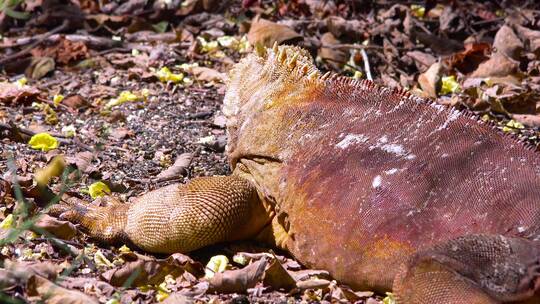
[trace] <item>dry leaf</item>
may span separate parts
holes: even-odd
[[[54,280],[62,269],[62,267],[56,264],[49,262],[13,262],[8,259],[4,260],[4,269],[0,269],[0,285],[4,290],[19,285],[24,285],[30,276],[35,275]]]
[[[510,58],[517,59],[519,58],[523,49],[523,44],[521,41],[510,27],[506,25],[503,25],[496,34],[494,39],[493,46],[497,52],[505,55]]]
[[[275,289],[279,289],[290,290],[296,287],[296,282],[292,276],[290,275],[288,271],[284,269],[280,262],[276,259],[273,258],[269,266],[265,271],[264,280],[263,279],[264,284],[270,286]]]
[[[72,165],[82,172],[88,174],[96,171],[97,170],[94,165],[92,167],[91,163],[94,158],[94,154],[93,153],[88,151],[87,151],[77,153],[73,156],[68,156],[66,157],[66,161],[68,165]]]
[[[55,62],[53,58],[49,57],[34,57],[29,67],[26,69],[25,74],[28,77],[34,79],[39,79],[47,75],[47,74],[55,69]]]
[[[190,164],[193,157],[192,153],[184,153],[178,156],[173,165],[166,169],[156,176],[156,181],[164,181],[174,179],[182,176],[186,174]]]
[[[494,53],[490,59],[486,61],[479,65],[477,69],[471,74],[471,77],[478,78],[494,77],[495,76],[503,77],[515,73],[518,67],[518,63],[510,59],[506,56],[500,53]]]
[[[305,281],[300,281],[296,283],[296,287],[301,290],[312,289],[324,289],[328,288],[331,283],[331,281],[324,279],[319,279],[315,278],[313,279],[309,279]]]
[[[226,78],[225,74],[222,73],[214,69],[205,67],[193,67],[192,66],[191,71],[197,80],[201,81],[212,82],[210,81],[220,82],[224,82]]]
[[[538,56],[540,55],[540,31],[531,30],[531,29],[519,25],[515,25],[515,29],[517,33],[526,44],[527,49],[534,53]]]
[[[345,37],[350,39],[357,40],[361,41],[365,39],[364,35],[365,23],[359,20],[347,20],[341,17],[337,16],[331,16],[325,19],[327,27],[330,33],[332,33],[334,37]]]
[[[434,98],[436,98],[440,87],[440,83],[442,66],[440,62],[435,62],[437,63],[432,64],[430,68],[425,72],[420,75],[418,79],[418,83],[427,96]]]
[[[73,95],[66,97],[62,102],[62,104],[72,109],[77,109],[89,106],[89,103],[82,96],[78,95]]]
[[[28,279],[27,288],[28,296],[38,298],[34,300],[44,300],[44,303],[49,304],[77,304],[100,303],[95,299],[81,292],[75,290],[71,290],[61,287],[42,277],[37,275],[33,275]]]
[[[251,26],[247,36],[249,41],[253,46],[259,44],[267,47],[271,47],[276,41],[279,44],[285,43],[291,44],[295,42],[303,39],[303,37],[292,29],[284,25],[278,24],[261,18],[259,19],[253,19]]]
[[[67,240],[71,239],[77,234],[77,230],[74,224],[68,221],[64,221],[50,216],[46,214],[44,214],[39,217],[38,221],[33,225],[36,227],[45,230],[59,238]],[[39,230],[35,231],[40,234]]]
[[[513,119],[525,125],[532,127],[540,127],[540,115],[522,114],[514,114],[509,116]]]
[[[269,261],[269,258],[265,257],[239,270],[229,270],[222,273],[216,273],[209,281],[209,292],[226,293],[244,293],[249,288],[253,288],[257,283],[263,279],[265,269]]]
[[[40,93],[38,89],[26,85],[20,86],[18,84],[14,83],[0,82],[0,103],[8,104],[12,103],[13,104],[23,102],[29,102],[27,103],[33,102]]]
[[[203,265],[180,253],[176,253],[165,259],[159,259],[130,252],[120,254],[121,258],[128,261],[120,267],[110,270],[102,274],[102,277],[113,286],[123,286],[129,278],[132,280],[131,286],[153,285],[162,283],[166,275],[170,274],[176,277],[186,271],[198,276],[204,274]]]
[[[331,47],[335,45],[340,44],[340,41],[333,36],[332,33],[325,33],[321,38],[322,47],[319,50],[319,56],[324,60],[328,61],[329,65],[336,69],[340,69],[343,64],[347,62],[348,58],[348,52],[344,50],[331,48]]]
[[[489,59],[488,54],[491,48],[489,44],[485,43],[466,43],[465,46],[465,50],[454,54],[452,56],[445,60],[450,68],[454,68],[458,70],[463,73],[467,74],[473,71],[483,62]]]

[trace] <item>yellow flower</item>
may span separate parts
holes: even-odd
[[[182,81],[184,77],[185,76],[181,73],[177,74],[172,73],[167,67],[163,67],[163,68],[156,72],[156,75],[161,82],[169,82],[178,83]]]
[[[107,195],[111,193],[111,191],[108,186],[104,183],[100,181],[99,181],[90,185],[88,189],[88,192],[92,198],[93,199]]]
[[[59,144],[57,139],[47,133],[38,133],[31,137],[30,141],[27,143],[34,149],[44,151],[44,152],[55,149],[57,148]]]
[[[56,107],[57,106],[64,100],[64,96],[60,94],[57,94],[53,96],[53,103]]]
[[[205,278],[212,278],[214,275],[216,273],[225,271],[229,263],[229,261],[227,257],[223,255],[217,255],[212,257],[206,266],[205,274]]]

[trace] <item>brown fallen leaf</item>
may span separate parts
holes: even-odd
[[[71,40],[64,36],[60,36],[58,40],[54,45],[44,48],[38,48],[32,49],[31,53],[35,57],[49,57],[53,58],[57,62],[63,64],[68,64],[68,63],[87,58],[89,57],[88,48],[84,41],[75,41]]]
[[[296,281],[277,259],[272,258],[269,265],[265,271],[263,280],[264,284],[270,286],[275,289],[279,289],[290,290],[298,286]]]
[[[518,67],[518,63],[510,59],[506,56],[502,54],[497,52],[492,55],[490,59],[482,63],[478,67],[470,76],[476,78],[481,78],[497,76],[502,77],[507,76],[516,72]]]
[[[533,127],[540,127],[540,115],[522,114],[512,114],[511,117],[512,118],[517,121],[525,125]]]
[[[62,270],[62,266],[49,262],[14,262],[7,259],[4,262],[4,268],[0,270],[0,288],[5,289],[20,285],[25,285],[31,275],[35,275],[54,280]]]
[[[131,280],[131,286],[136,286],[160,284],[166,275],[170,274],[176,277],[186,271],[198,276],[204,275],[204,269],[203,265],[180,253],[176,253],[165,259],[159,259],[130,252],[121,254],[120,257],[127,262],[120,267],[107,271],[101,276],[113,286],[122,286]]]
[[[50,57],[33,57],[31,63],[25,71],[26,76],[32,79],[39,79],[45,76],[50,72],[54,70],[56,66],[54,59]]]
[[[294,280],[298,281],[302,281],[310,279],[312,277],[316,277],[318,278],[330,280],[332,278],[331,277],[328,271],[324,270],[306,269],[302,269],[304,270],[293,271],[289,271],[289,273]]]
[[[39,233],[41,228],[61,239],[66,239],[64,240],[72,239],[77,233],[77,228],[70,222],[57,219],[46,214],[42,214],[34,225],[37,229],[32,229]]]
[[[179,155],[175,161],[173,165],[168,168],[160,173],[155,177],[156,181],[164,181],[173,179],[177,178],[186,174],[190,164],[193,157],[192,153],[184,153]]]
[[[117,289],[109,284],[94,277],[63,277],[58,283],[62,287],[69,289],[83,289],[87,288],[91,285],[91,289],[96,297],[102,296],[111,297]]]
[[[77,153],[73,156],[67,156],[66,159],[66,163],[69,165],[75,166],[77,169],[84,173],[88,174],[97,171],[97,169],[95,166],[91,165],[92,160],[94,159],[94,155],[93,153],[88,151],[87,151]]]
[[[131,130],[127,128],[123,127],[118,127],[111,131],[110,135],[114,140],[119,141],[120,141],[126,138],[132,137],[134,134],[135,133]]]
[[[356,20],[347,20],[341,17],[337,16],[331,16],[325,19],[327,28],[328,28],[329,32],[333,34],[333,36],[339,38],[343,37],[357,41],[361,41],[367,38],[367,34],[365,31],[367,25],[364,21]]]
[[[515,25],[515,29],[520,38],[525,42],[526,46],[527,49],[534,53],[538,56],[540,56],[540,31],[536,31],[519,25]]]
[[[324,279],[319,279],[313,278],[315,279],[304,280],[306,281],[301,281],[296,283],[296,287],[300,290],[313,289],[325,289],[329,287],[331,283],[331,281]]]
[[[523,50],[523,44],[512,29],[507,25],[505,25],[500,28],[496,34],[494,39],[493,46],[497,52],[505,55],[510,58],[518,60]]]
[[[30,103],[36,100],[41,91],[33,87],[27,85],[21,86],[15,83],[0,82],[0,103],[8,104],[25,103]]]
[[[197,80],[201,81],[212,82],[212,81],[219,82],[224,82],[226,78],[225,74],[218,71],[214,69],[206,67],[192,67],[191,71]]]
[[[252,288],[263,279],[265,269],[269,262],[270,258],[265,257],[241,269],[235,270],[230,270],[220,273],[215,273],[213,277],[209,281],[209,285],[208,292],[227,293],[244,293],[248,288]]]
[[[279,44],[285,43],[292,44],[303,39],[303,37],[292,29],[284,25],[278,24],[261,18],[252,20],[251,27],[249,31],[247,36],[249,42],[253,45],[257,45],[257,44],[265,46],[270,47],[276,42]]]
[[[47,304],[85,304],[92,303],[99,304],[98,300],[87,295],[79,291],[71,290],[61,287],[42,277],[37,275],[33,275],[28,279],[27,286],[27,293],[32,300],[42,301]]]
[[[441,76],[442,66],[440,62],[435,62],[437,63],[432,64],[430,68],[425,72],[421,74],[418,79],[418,82],[424,93],[429,97],[436,98],[440,87],[440,82]]]
[[[332,299],[339,301],[343,301],[344,300],[350,302],[356,302],[362,299],[368,298],[374,295],[374,293],[370,291],[359,292],[355,292],[347,286],[339,286],[333,282],[329,285],[330,290]]]
[[[491,48],[489,44],[485,43],[466,43],[465,46],[465,50],[456,53],[446,59],[445,61],[450,68],[454,68],[458,70],[463,73],[467,74],[473,71],[483,62],[489,59],[488,54]]]
[[[417,67],[420,71],[424,71],[431,66],[436,62],[436,58],[430,54],[424,52],[418,51],[410,51],[406,53],[406,55],[412,58],[415,62]]]
[[[347,62],[348,58],[348,54],[345,50],[332,48],[341,42],[333,36],[332,33],[329,32],[322,35],[321,40],[322,45],[318,53],[319,57],[327,62],[331,66],[335,69],[340,69],[343,64]]]
[[[81,96],[79,95],[72,95],[67,97],[60,103],[72,109],[77,109],[89,106],[89,105],[88,101]]]

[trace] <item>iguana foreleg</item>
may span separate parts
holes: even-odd
[[[511,238],[494,235],[468,235],[438,245],[431,249],[417,253],[403,268],[394,281],[394,292],[397,297],[398,303],[416,304],[429,303],[464,303],[487,304],[528,300],[520,303],[539,303],[529,298],[540,288],[540,243],[520,238]]]
[[[137,198],[130,204],[116,204],[105,207],[73,206],[60,205],[51,208],[52,215],[61,213],[61,217],[81,225],[90,236],[105,243],[121,242],[127,240],[145,251],[159,253],[187,252],[216,243],[249,238],[260,232],[269,219],[260,202],[255,187],[245,179],[235,176],[197,178],[184,185],[174,184],[149,192]]]

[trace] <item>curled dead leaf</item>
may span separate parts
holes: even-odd
[[[35,101],[41,91],[33,87],[26,85],[21,86],[15,83],[0,82],[0,103],[8,104],[25,103],[29,103]]]
[[[224,82],[226,78],[225,74],[222,73],[214,69],[205,67],[192,67],[191,71],[197,80],[201,81],[212,82],[212,81],[217,82]]]
[[[162,283],[166,275],[170,274],[174,277],[179,275],[186,271],[198,276],[204,274],[203,265],[182,254],[178,253],[172,255],[165,259],[159,259],[130,252],[123,253],[119,256],[127,262],[123,266],[107,271],[101,276],[113,286],[122,286],[129,282],[131,286],[153,285]]]
[[[328,288],[331,283],[331,281],[324,279],[310,279],[305,281],[301,281],[296,284],[296,287],[301,290],[312,289],[324,289]]]
[[[519,25],[515,25],[515,29],[517,33],[520,37],[525,43],[527,49],[534,53],[538,56],[540,56],[540,31],[536,31]]]
[[[92,160],[94,159],[94,155],[93,153],[88,151],[87,151],[77,153],[73,156],[67,156],[66,159],[67,164],[70,165],[74,166],[79,170],[84,173],[88,174],[96,171],[97,169],[96,167],[91,165]]]
[[[522,114],[515,114],[511,115],[511,118],[525,125],[533,127],[540,127],[540,115]]]
[[[264,280],[263,279],[264,284],[270,286],[275,289],[279,289],[290,290],[298,286],[296,281],[277,259],[273,258],[270,262],[270,264],[265,271]]]
[[[489,44],[485,43],[466,43],[465,46],[465,50],[456,53],[446,59],[445,61],[450,68],[454,68],[458,70],[463,73],[469,73],[473,71],[483,62],[489,59],[488,54],[491,48]]]
[[[358,40],[362,41],[366,38],[364,30],[366,28],[366,24],[362,21],[358,20],[347,20],[341,17],[337,16],[331,16],[325,19],[327,28],[333,36],[338,38],[343,37],[350,39]]]
[[[515,73],[518,67],[518,63],[510,59],[506,56],[502,54],[497,52],[492,55],[490,59],[480,64],[476,70],[471,74],[471,77],[478,78],[482,78],[498,76],[500,77],[507,76],[511,74]]]
[[[260,44],[267,47],[271,47],[276,41],[279,45],[286,42],[292,44],[303,39],[303,37],[292,29],[284,25],[278,24],[261,18],[252,20],[251,27],[249,31],[247,36],[249,42],[253,45]]]
[[[89,105],[88,101],[81,96],[79,95],[73,95],[66,97],[62,102],[62,104],[72,109],[77,109],[89,106]]]
[[[156,181],[164,181],[173,179],[177,178],[186,174],[190,164],[193,157],[192,153],[184,153],[179,155],[172,166],[171,166],[156,176]]]
[[[235,270],[230,270],[220,273],[216,273],[209,281],[209,285],[208,292],[229,293],[243,293],[249,288],[253,287],[263,279],[265,269],[269,262],[269,258],[265,257],[241,269]]]
[[[348,52],[341,49],[336,49],[332,47],[340,43],[340,41],[333,36],[332,33],[329,32],[322,35],[321,40],[322,45],[320,49],[318,54],[320,58],[328,62],[333,68],[338,69],[345,63],[347,62],[348,58]]]
[[[436,62],[436,58],[430,54],[424,52],[418,51],[410,51],[405,54],[410,57],[415,61],[417,68],[421,71],[425,71],[425,69],[431,66]]]
[[[39,79],[43,77],[55,69],[55,62],[53,58],[49,57],[36,57],[32,59],[30,66],[26,69],[25,73],[27,77],[34,79]]]
[[[505,55],[510,58],[515,59],[519,58],[523,49],[523,44],[517,36],[511,27],[504,25],[498,31],[495,36],[493,46],[497,52]]]
[[[442,66],[440,62],[435,62],[437,63],[432,64],[430,68],[425,72],[420,75],[418,79],[418,83],[426,95],[433,98],[437,98],[437,92],[439,91],[440,85]]]
[[[37,229],[36,232],[39,233],[41,229],[45,230],[50,233],[61,239],[66,239],[64,240],[72,239],[77,233],[77,228],[70,222],[57,219],[46,214],[42,214],[34,225]]]
[[[63,268],[61,266],[50,262],[13,262],[8,259],[4,260],[4,268],[0,270],[0,288],[5,289],[20,285],[25,285],[31,275],[38,275],[42,277],[54,280]]]
[[[27,288],[28,295],[36,300],[44,301],[47,304],[78,304],[99,303],[97,300],[81,292],[75,290],[71,290],[61,287],[42,277],[37,275],[33,275],[28,279]]]

